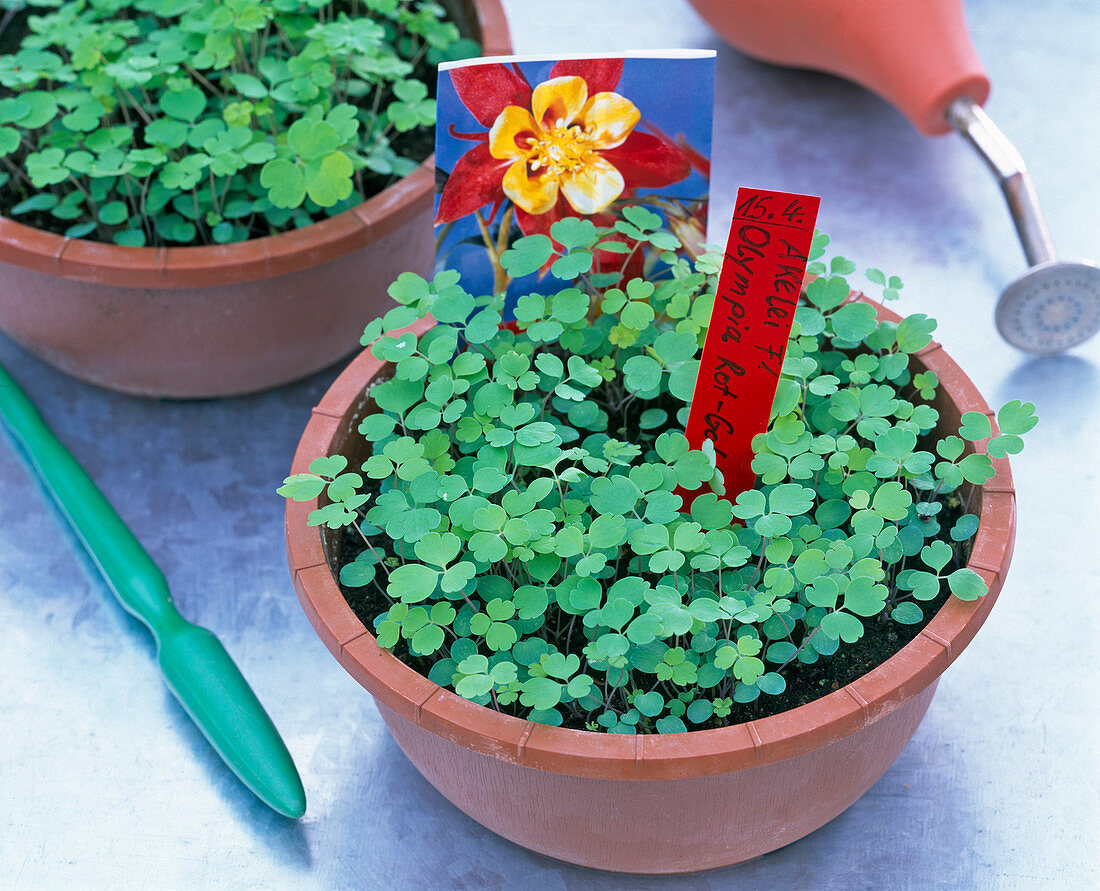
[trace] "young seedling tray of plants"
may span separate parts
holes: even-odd
[[[355,467],[342,455],[320,456],[278,491],[301,502],[322,496],[308,523],[343,530],[337,572],[347,601],[383,646],[438,685],[478,704],[532,721],[612,734],[679,733],[765,717],[825,695],[875,667],[917,634],[949,596],[971,601],[986,594],[986,583],[965,563],[979,522],[966,493],[994,477],[993,458],[1017,453],[1035,422],[1034,405],[1009,401],[997,414],[998,433],[981,412],[965,412],[957,433],[937,435],[936,374],[912,369],[911,357],[930,343],[935,321],[921,314],[883,322],[871,301],[850,299],[849,275],[856,266],[841,256],[824,261],[828,237],[815,236],[804,299],[796,313],[768,430],[753,441],[756,487],[727,499],[710,442],[692,450],[683,434],[717,282],[720,254],[708,252],[691,261],[668,250],[642,280],[593,270],[593,251],[629,252],[652,239],[664,251],[669,237],[657,216],[637,207],[611,230],[574,217],[556,222],[547,236],[520,238],[502,258],[513,278],[541,269],[562,284],[555,294],[520,296],[513,323],[504,322],[502,297],[467,294],[456,272],[440,272],[432,281],[404,273],[388,291],[399,305],[367,328],[362,341],[392,370],[368,391],[376,409],[357,425],[370,457]],[[902,282],[873,269],[866,272],[887,300],[896,299]],[[688,511],[677,492],[701,490]],[[984,452],[966,450],[965,442],[986,441]]]

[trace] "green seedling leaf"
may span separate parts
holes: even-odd
[[[665,701],[663,696],[655,691],[636,694],[633,699],[633,705],[643,716],[654,718],[661,714],[665,706]]]
[[[952,547],[940,541],[935,541],[921,549],[920,555],[923,562],[937,572],[940,572],[950,561],[953,555]]]
[[[550,238],[544,235],[538,234],[518,239],[511,249],[504,251],[501,257],[501,263],[504,269],[515,279],[535,272],[543,266],[551,257],[553,248]]]
[[[821,633],[834,640],[842,640],[846,643],[854,643],[862,637],[864,630],[862,623],[852,615],[839,610],[828,614],[821,620],[820,627]]]
[[[180,90],[169,90],[162,95],[158,104],[162,112],[172,118],[188,122],[194,122],[200,115],[206,106],[206,98],[201,90],[195,87],[188,87]]]
[[[124,202],[118,201],[114,201],[104,204],[99,208],[98,217],[100,222],[110,225],[118,225],[126,221],[129,217],[129,210]]]
[[[636,227],[643,232],[656,229],[661,225],[661,218],[656,214],[640,206],[627,206],[622,209],[623,217]]]
[[[636,393],[648,393],[656,391],[659,387],[662,374],[662,369],[660,363],[648,356],[638,355],[627,360],[623,367],[624,381],[629,391]]]
[[[595,242],[597,235],[596,226],[589,220],[577,217],[566,217],[552,224],[550,231],[550,236],[568,250],[589,247]]]
[[[20,139],[19,132],[14,128],[5,126],[0,128],[0,156],[5,156],[10,154],[16,150],[20,145]]]
[[[895,607],[891,612],[891,618],[900,624],[907,625],[918,624],[924,620],[923,612],[918,604],[912,602],[906,601]]]
[[[1038,422],[1033,402],[1023,403],[1018,400],[1014,400],[1003,405],[997,414],[998,425],[1002,434],[1021,436],[1034,428]]]
[[[989,418],[981,412],[969,411],[962,415],[959,435],[964,439],[971,441],[978,441],[990,437],[992,432]]]
[[[771,695],[779,695],[785,692],[787,684],[784,678],[776,672],[768,672],[761,675],[756,681],[756,685],[761,692]]]
[[[1008,454],[1016,454],[1022,451],[1024,444],[1022,438],[1015,435],[1007,434],[994,437],[987,442],[987,453],[994,458],[1004,458]]]
[[[325,489],[326,483],[324,479],[311,473],[293,475],[286,478],[282,486],[277,489],[277,494],[291,498],[296,501],[309,501],[316,497]]]
[[[972,537],[979,527],[979,517],[970,513],[959,518],[950,531],[950,537],[955,541],[964,541]]]
[[[670,715],[658,719],[655,723],[657,731],[662,734],[679,733],[683,733],[687,732],[687,728],[682,719],[678,716]]]
[[[896,522],[905,519],[909,508],[913,502],[912,495],[899,483],[895,481],[889,481],[882,484],[875,493],[871,505],[871,509],[885,519]]]
[[[845,280],[838,276],[822,276],[810,282],[806,289],[807,297],[816,308],[824,312],[831,310],[837,307],[847,299],[850,292],[850,288]]]
[[[859,342],[869,335],[876,327],[876,312],[873,306],[864,303],[852,302],[835,311],[831,317],[834,332],[840,338],[846,341]]]
[[[592,253],[585,251],[573,251],[554,262],[551,267],[551,274],[562,280],[572,280],[586,273],[592,268],[593,258]]]
[[[291,161],[284,159],[275,159],[265,164],[262,169],[260,183],[268,192],[268,198],[275,207],[292,208],[300,206],[306,196],[306,181],[302,170]]]
[[[547,677],[533,677],[523,682],[520,701],[523,705],[540,710],[551,709],[559,703],[564,689],[563,685]]]
[[[936,321],[923,314],[912,314],[898,323],[896,334],[898,347],[905,353],[916,353],[931,343],[933,333],[937,326]]]
[[[395,569],[390,573],[386,589],[389,596],[395,600],[399,600],[405,603],[417,603],[425,600],[434,593],[439,579],[439,572],[428,567],[418,564],[406,564]]]
[[[778,485],[769,493],[768,500],[770,510],[774,513],[778,513],[787,516],[796,516],[807,512],[812,508],[814,500],[814,494],[813,490],[796,483]]]
[[[305,180],[305,186],[308,197],[321,207],[329,207],[348,197],[352,191],[352,177],[354,170],[351,160],[343,152],[331,152],[323,157],[317,165],[308,165]],[[272,202],[279,206],[273,197]]]
[[[982,578],[974,571],[968,568],[961,568],[951,573],[947,578],[948,584],[952,594],[961,600],[968,601],[976,600],[988,593],[988,588]]]
[[[964,457],[958,464],[958,468],[965,480],[976,485],[984,484],[996,474],[989,456],[981,454],[972,454]]]

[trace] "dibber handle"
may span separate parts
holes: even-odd
[[[55,436],[32,403],[7,371],[0,367],[0,416],[23,447],[38,474],[124,607],[148,626],[156,636],[184,621],[174,606],[163,574],[83,468]]]
[[[159,664],[167,685],[225,762],[258,797],[279,813],[294,818],[302,816],[307,805],[300,777],[281,737],[241,673],[214,633],[186,621],[173,605],[166,580],[154,562],[78,462],[51,431],[31,401],[4,368],[0,366],[0,416],[23,447],[39,475],[111,587],[120,603],[149,627],[157,641]]]

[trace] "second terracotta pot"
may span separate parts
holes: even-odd
[[[0,217],[0,330],[49,363],[78,378],[106,388],[139,395],[186,398],[239,395],[294,381],[329,365],[355,350],[363,326],[391,306],[384,289],[404,270],[429,274],[434,258],[432,230],[433,158],[429,158],[418,170],[357,207],[307,227],[272,236],[221,246],[166,248],[130,248],[59,236]],[[511,42],[500,0],[454,0],[446,3],[463,33],[480,41],[486,55],[511,53]]]
[[[917,637],[884,664],[832,694],[782,714],[736,726],[678,734],[625,736],[579,731],[528,722],[478,705],[434,684],[382,648],[346,603],[335,579],[335,534],[306,524],[317,502],[287,502],[286,526],[289,564],[302,606],[322,640],[347,671],[371,693],[395,740],[420,772],[450,801],[487,828],[534,851],[584,866],[630,873],[683,873],[729,865],[757,857],[809,834],[849,807],[882,776],[912,737],[932,698],[940,675],[969,643],[995,603],[1011,561],[1016,526],[1014,489],[1007,459],[995,459],[996,479],[972,492],[971,508],[982,521],[968,565],[988,583],[989,595],[970,603],[951,598]],[[362,417],[375,409],[368,388],[388,375],[387,368],[365,351],[349,366],[314,410],[298,449],[292,472],[303,472],[314,456],[343,453],[353,463],[364,461],[367,444],[354,433]],[[937,406],[943,430],[957,430],[962,412],[992,413],[968,377],[934,342],[914,357],[914,366],[936,372],[940,382]],[[880,316],[897,322],[898,316],[882,309]]]

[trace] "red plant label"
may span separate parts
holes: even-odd
[[[707,333],[686,430],[690,446],[698,450],[706,439],[713,443],[727,498],[733,502],[739,493],[753,487],[756,478],[751,468],[753,437],[766,430],[805,271],[820,201],[816,196],[742,188],[738,194],[709,328]],[[697,493],[684,493],[685,511]]]

